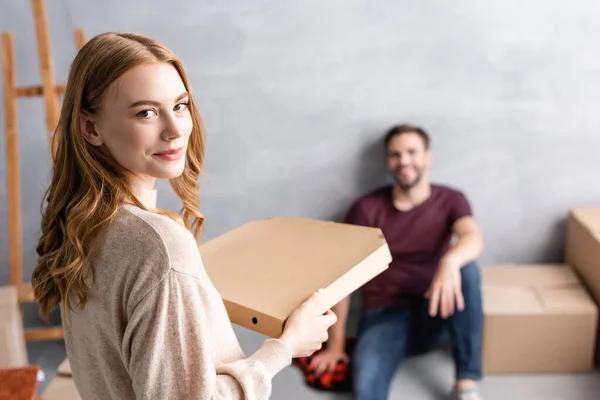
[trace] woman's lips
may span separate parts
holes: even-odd
[[[182,157],[183,153],[183,147],[179,147],[181,148],[167,150],[162,152],[156,153],[153,155],[164,160],[170,161],[174,161],[179,159]]]

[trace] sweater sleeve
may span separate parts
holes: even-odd
[[[195,277],[171,270],[168,275],[135,306],[128,322],[123,343],[124,362],[128,367],[136,397],[145,400],[171,399],[234,400],[238,399],[257,400],[268,399],[271,393],[273,377],[291,362],[291,355],[287,347],[279,339],[267,339],[261,348],[246,359],[239,346],[229,322],[218,307],[220,299],[215,289],[206,285]],[[216,364],[214,359],[225,359]]]

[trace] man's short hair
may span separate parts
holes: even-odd
[[[415,133],[419,135],[423,140],[425,145],[425,149],[429,149],[430,145],[430,137],[428,133],[422,128],[418,126],[410,124],[401,124],[392,127],[387,133],[384,140],[385,148],[387,149],[390,141],[396,136],[407,133]]]

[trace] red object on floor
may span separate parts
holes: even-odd
[[[24,367],[0,369],[0,399],[5,400],[32,400],[36,398],[36,394],[38,383],[37,377],[38,377],[39,366],[34,366],[30,365]]]
[[[333,372],[326,371],[318,377],[310,364],[314,356],[323,351],[321,350],[308,357],[296,358],[292,360],[292,364],[300,369],[304,375],[306,384],[310,387],[319,390],[337,392],[350,392],[352,389],[352,378],[351,363],[347,364],[339,361]],[[348,338],[346,341],[346,352],[351,360],[355,347],[355,338]],[[323,349],[327,348],[324,345]]]

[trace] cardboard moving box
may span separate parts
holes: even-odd
[[[586,285],[589,289],[597,304],[600,304],[600,207],[581,207],[570,210],[567,223],[565,254],[565,262],[573,267],[579,274]]]
[[[572,265],[581,278],[595,300],[596,304],[600,306],[600,207],[596,207],[591,206],[571,209],[568,216],[566,232],[565,257],[565,262]],[[600,364],[600,335],[596,343],[596,361]]]
[[[503,265],[482,267],[482,285],[484,309],[483,368],[485,374],[566,372],[583,372],[593,369],[594,350],[598,321],[598,308],[574,271],[568,265]]]
[[[382,232],[377,228],[366,227],[294,217],[277,217],[250,222],[201,245],[200,251],[205,268],[211,280],[221,294],[232,322],[239,325],[271,337],[278,337],[283,331],[284,324],[289,315],[305,300],[321,287],[326,290],[314,311],[322,314],[342,299],[385,270],[391,261],[391,254]]]

